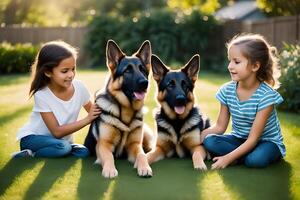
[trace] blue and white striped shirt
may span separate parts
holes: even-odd
[[[247,139],[256,116],[256,113],[262,110],[271,105],[275,105],[280,104],[283,100],[280,94],[264,82],[261,83],[256,91],[252,95],[248,100],[242,101],[239,100],[236,92],[237,86],[237,82],[232,81],[223,85],[219,90],[216,95],[216,97],[222,104],[227,106],[231,115],[232,119],[232,130],[231,134],[239,138]],[[268,119],[265,127],[261,136],[260,141],[269,141],[275,143],[279,148],[282,156],[285,156],[286,150],[283,142],[283,138],[281,132],[280,124],[275,110],[274,108]]]

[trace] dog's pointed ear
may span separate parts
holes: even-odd
[[[189,77],[190,77],[194,84],[196,80],[197,80],[199,71],[200,69],[200,56],[201,55],[197,54],[193,56],[188,62],[181,70],[183,72]]]
[[[147,68],[148,71],[150,71],[150,65],[152,52],[151,48],[151,44],[149,40],[144,41],[143,43],[138,50],[134,55],[140,58],[143,63]]]
[[[125,56],[125,55],[116,43],[112,40],[108,40],[107,42],[106,51],[106,61],[107,65],[112,72],[114,72],[118,65],[120,60]]]
[[[158,56],[154,55],[152,55],[151,58],[151,63],[153,75],[153,77],[155,80],[155,81],[159,83],[162,79],[162,78],[169,70],[167,66],[160,60]]]

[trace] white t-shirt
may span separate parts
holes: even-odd
[[[34,95],[34,103],[33,110],[29,122],[24,125],[19,131],[17,135],[17,139],[19,140],[24,137],[30,135],[42,135],[53,136],[45,124],[39,112],[52,112],[58,121],[59,125],[63,125],[76,122],[80,111],[83,106],[87,104],[90,98],[90,94],[85,86],[81,81],[77,80],[73,80],[72,84],[73,84],[75,90],[73,95],[71,99],[67,101],[62,100],[55,96],[53,92],[46,86],[46,87],[38,91]],[[72,143],[73,139],[72,134],[63,137],[63,139],[67,140]]]

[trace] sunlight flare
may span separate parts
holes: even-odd
[[[243,199],[240,195],[231,190],[224,183],[221,176],[220,176],[218,171],[211,171],[213,172],[208,172],[201,182],[197,184],[199,189],[200,188],[201,199],[214,200],[220,199],[225,200],[234,200]]]
[[[117,180],[112,180],[114,181],[111,181],[106,192],[103,194],[103,198],[101,199],[105,200],[109,200],[113,199],[112,196],[113,198],[113,193],[115,189],[116,181]]]

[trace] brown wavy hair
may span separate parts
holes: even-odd
[[[73,47],[67,43],[62,41],[52,41],[45,43],[41,48],[36,57],[35,60],[34,64],[31,66],[32,80],[29,92],[29,98],[33,96],[37,91],[45,87],[50,81],[49,77],[45,76],[45,72],[52,72],[53,68],[57,67],[60,63],[63,60],[67,58],[74,57],[74,59],[77,59],[77,50]]]
[[[275,89],[279,88],[280,84],[279,80],[278,80],[281,74],[280,69],[278,64],[278,60],[277,49],[269,44],[265,38],[261,35],[257,34],[243,34],[234,36],[232,40],[227,44],[228,51],[232,45],[237,45],[241,47],[241,51],[243,55],[247,58],[250,64],[254,64],[259,61],[260,67],[257,72],[256,76],[259,81],[265,82],[271,86]]]

